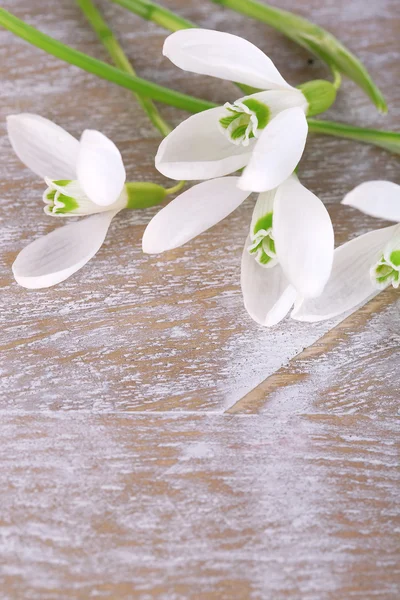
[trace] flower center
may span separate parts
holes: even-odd
[[[389,257],[382,256],[378,263],[371,268],[371,275],[372,281],[376,284],[378,288],[383,288],[390,284],[395,288],[398,288],[400,284],[400,249],[391,251]]]
[[[128,195],[125,187],[119,199],[111,206],[100,206],[91,201],[86,195],[77,180],[52,180],[45,177],[45,181],[48,186],[43,195],[43,200],[45,204],[44,210],[47,215],[58,217],[79,216],[87,215],[105,211],[112,209],[121,209],[127,207]]]
[[[49,187],[44,191],[43,200],[45,203],[45,213],[51,215],[64,215],[75,212],[79,208],[79,204],[77,200],[66,191],[69,184],[74,183],[70,180],[45,180]],[[64,189],[65,188],[65,193],[63,193]]]
[[[232,104],[226,102],[225,106],[227,113],[218,121],[222,131],[233,144],[237,145],[241,144],[247,146],[251,138],[257,138],[262,130],[266,127],[270,118],[270,110],[268,106],[253,98],[249,98],[242,101],[237,101]]]
[[[276,255],[275,245],[273,235],[272,225],[273,219],[273,213],[270,212],[257,220],[250,233],[251,243],[248,248],[248,252],[253,255],[256,261],[263,267],[270,268],[276,265],[278,261]]]

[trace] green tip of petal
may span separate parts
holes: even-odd
[[[400,267],[400,250],[394,250],[390,255],[390,260],[393,265],[397,267]]]

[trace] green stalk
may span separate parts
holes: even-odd
[[[82,11],[100,40],[103,44],[109,53],[116,66],[120,69],[135,76],[136,72],[125,54],[120,44],[96,7],[91,0],[75,0]],[[172,130],[163,118],[154,104],[150,99],[140,94],[134,93],[139,103],[148,116],[150,120],[164,137]]]
[[[0,7],[0,25],[26,41],[50,54],[99,77],[119,85],[134,92],[175,107],[195,113],[214,107],[213,103],[178,92],[125,72],[76,50],[39,31],[13,15],[4,9]]]
[[[387,105],[382,94],[359,59],[353,54],[336,38],[324,29],[297,15],[260,2],[256,0],[212,0],[213,2],[260,21],[276,29],[326,62],[334,72],[335,69],[347,76],[360,86],[373,102],[380,112],[387,113]]]
[[[145,19],[153,22],[170,31],[176,31],[182,29],[193,28],[197,26],[190,21],[165,8],[162,6],[148,0],[109,0],[112,2],[121,6]]]
[[[354,140],[362,143],[366,143],[376,145],[396,154],[400,154],[400,133],[395,132],[367,129],[329,121],[312,119],[308,119],[309,132]]]

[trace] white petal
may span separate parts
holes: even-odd
[[[235,81],[262,89],[282,89],[291,87],[282,77],[270,58],[265,55],[261,50],[248,41],[240,37],[227,33],[203,29],[189,29],[175,32],[166,39],[163,48],[163,54],[169,58],[175,65],[184,70],[195,73],[208,75],[231,81]]]
[[[121,155],[115,144],[100,132],[93,130],[85,130],[81,137],[77,169],[78,180],[86,195],[96,204],[103,206],[108,206],[117,201],[123,189],[125,183],[126,175]]]
[[[143,235],[142,246],[145,253],[158,253],[178,247],[205,231],[226,217],[234,210],[249,196],[249,192],[244,192],[237,187],[238,177],[226,177],[200,183],[183,193],[158,212],[148,225]]]
[[[79,142],[71,135],[53,122],[38,115],[26,113],[15,115],[7,116],[7,126],[8,134],[12,147],[19,158],[28,168],[41,177],[48,177],[52,179],[76,179],[76,165],[79,146]]]
[[[358,237],[337,248],[334,253],[334,261],[331,276],[322,294],[318,298],[299,301],[292,313],[293,318],[300,321],[315,322],[332,318],[357,306],[379,291],[371,280],[370,269],[381,257],[385,245],[391,238],[396,231],[396,225],[373,231]]]
[[[209,179],[230,174],[245,166],[249,160],[254,143],[254,139],[247,147],[233,145],[219,129],[219,119],[226,114],[226,108],[218,107],[191,116],[175,128],[160,144],[155,161],[156,168],[164,175],[171,178],[188,180]]]
[[[292,176],[279,187],[275,197],[273,219],[273,233],[277,256],[285,275],[301,296],[306,297],[315,297],[321,293],[329,278],[332,266],[334,249],[334,233],[330,217],[323,203],[311,192],[300,183],[296,176]]]
[[[252,153],[251,158],[240,179],[239,186],[243,189],[259,192],[270,190],[276,187],[291,175],[300,160],[304,150],[308,129],[306,117],[303,108],[295,107],[281,112],[271,120],[258,139]]]
[[[241,269],[241,284],[244,302],[245,307],[251,317],[258,323],[264,326],[271,326],[276,324],[283,319],[292,307],[296,297],[296,290],[289,284],[279,264],[271,268],[266,268],[259,265],[247,249],[251,242],[250,237],[248,237],[243,251]]]
[[[49,234],[37,239],[22,250],[16,259],[12,267],[15,279],[21,286],[31,289],[46,288],[62,282],[85,265],[99,250],[105,238],[112,219],[118,211],[103,212],[56,229]]]
[[[356,187],[344,197],[342,204],[351,206],[369,215],[391,221],[400,222],[400,186],[390,181],[377,180],[365,182]]]

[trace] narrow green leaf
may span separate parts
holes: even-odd
[[[156,84],[118,69],[72,48],[39,31],[0,7],[0,25],[26,41],[50,54],[97,76],[117,84],[123,87],[152,99],[195,113],[214,107],[213,103],[184,94]]]
[[[400,154],[400,133],[396,132],[384,131],[362,128],[340,123],[323,120],[319,120],[309,118],[308,123],[310,132],[326,135],[353,140],[364,143],[372,144],[383,148],[395,154]]]

